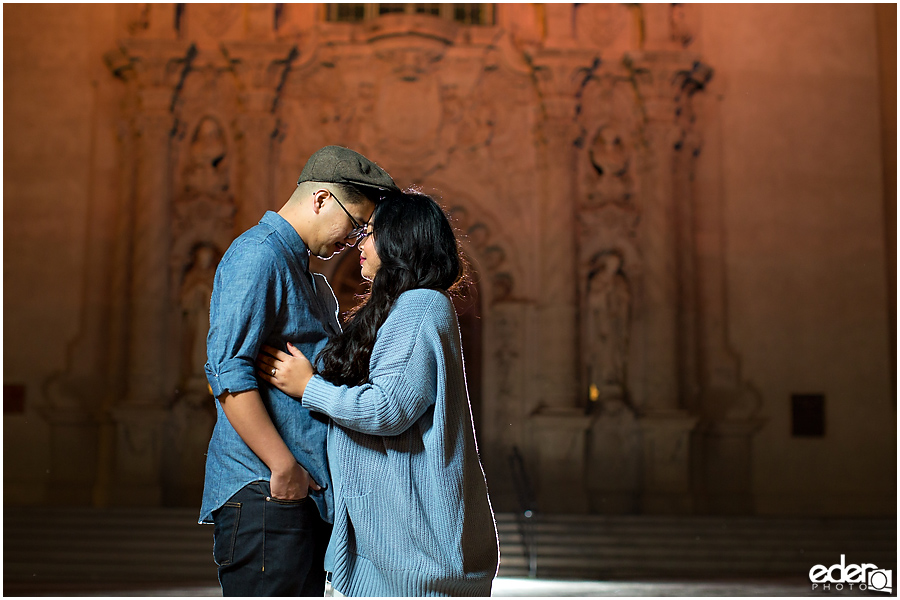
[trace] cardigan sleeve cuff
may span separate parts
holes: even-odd
[[[302,397],[300,400],[303,406],[313,411],[325,413],[331,396],[334,392],[335,386],[325,380],[319,375],[314,375],[307,384]]]

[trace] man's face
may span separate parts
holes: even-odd
[[[371,217],[375,207],[374,203],[367,199],[358,203],[353,203],[337,199],[329,190],[322,190],[316,192],[319,205],[316,217],[316,232],[313,240],[309,245],[310,251],[319,258],[328,259],[356,242],[356,234],[351,235],[359,226],[364,227]]]

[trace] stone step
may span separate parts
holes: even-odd
[[[896,564],[896,519],[807,519],[744,517],[562,516],[540,515],[526,522],[536,548],[537,575],[546,578],[610,578],[666,576],[689,577],[711,576],[722,577],[767,574],[803,575],[815,564],[833,564],[845,553],[848,562],[870,562],[889,569]],[[196,509],[167,509],[5,508],[4,513],[4,582],[123,582],[190,581],[215,585],[216,573],[212,558],[212,526],[198,526]],[[501,547],[500,576],[512,577],[529,575],[529,562],[519,519],[514,514],[504,513],[496,515]]]
[[[814,519],[735,517],[674,517],[542,516],[527,524],[536,547],[537,576],[548,578],[584,578],[597,579],[662,576],[672,577],[697,576],[735,577],[757,575],[805,575],[814,564],[834,564],[845,553],[848,562],[869,562],[890,569],[896,564],[897,529],[895,519]],[[528,563],[520,532],[518,546],[510,544],[500,563],[507,573],[528,574]],[[506,523],[503,528],[510,532],[521,530]]]

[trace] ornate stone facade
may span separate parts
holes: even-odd
[[[451,214],[478,284],[470,355],[479,357],[475,410],[479,444],[496,509],[515,509],[517,496],[506,458],[519,448],[544,511],[619,513],[753,513],[753,438],[765,424],[759,389],[742,374],[740,351],[729,338],[722,198],[697,182],[714,108],[707,89],[719,76],[716,63],[698,49],[698,6],[578,4],[496,5],[496,25],[462,25],[430,15],[390,14],[359,23],[327,23],[322,5],[177,5],[117,6],[119,40],[106,46],[98,85],[105,95],[115,136],[115,193],[94,201],[89,219],[108,234],[89,237],[85,279],[102,302],[88,303],[67,366],[48,378],[44,413],[50,424],[52,479],[77,490],[78,503],[194,505],[199,497],[205,446],[214,417],[203,377],[203,342],[214,267],[232,239],[286,200],[308,155],[325,144],[354,147],[384,166],[402,186],[414,185],[437,195]],[[360,279],[341,259],[314,262],[344,299],[351,296]]]
[[[232,238],[282,201],[306,158],[322,144],[347,144],[382,163],[398,181],[436,191],[449,206],[479,281],[484,370],[479,437],[492,490],[500,508],[515,503],[505,457],[520,446],[532,468],[543,510],[683,512],[694,510],[695,490],[690,486],[691,450],[707,448],[722,417],[753,422],[753,406],[735,414],[723,409],[741,382],[725,381],[712,396],[698,372],[696,265],[691,215],[702,208],[690,189],[694,160],[701,147],[692,100],[713,74],[691,51],[684,7],[644,6],[639,14],[648,39],[638,48],[598,25],[588,43],[573,44],[567,32],[553,30],[542,47],[527,49],[512,34],[494,27],[464,27],[432,16],[389,15],[358,25],[317,24],[297,36],[279,36],[274,24],[241,34],[238,20],[262,8],[185,5],[167,31],[158,8],[142,14],[129,30],[139,31],[105,54],[110,79],[121,81],[122,154],[125,272],[114,275],[128,281],[123,303],[124,394],[109,407],[116,439],[108,469],[120,503],[181,503],[196,495],[201,478],[203,441],[213,426],[202,378],[202,344],[214,266]],[[634,9],[549,6],[552,26],[561,28],[575,9],[608,24]],[[746,427],[737,445],[749,456],[752,427]],[[574,480],[584,480],[563,497],[554,491]],[[318,265],[334,278],[338,261]],[[731,485],[746,491],[747,481]]]

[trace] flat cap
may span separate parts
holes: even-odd
[[[298,184],[307,181],[312,181],[347,184],[397,193],[400,191],[390,175],[376,164],[359,153],[344,147],[332,145],[322,148],[314,153],[309,159],[304,167],[298,180]]]

